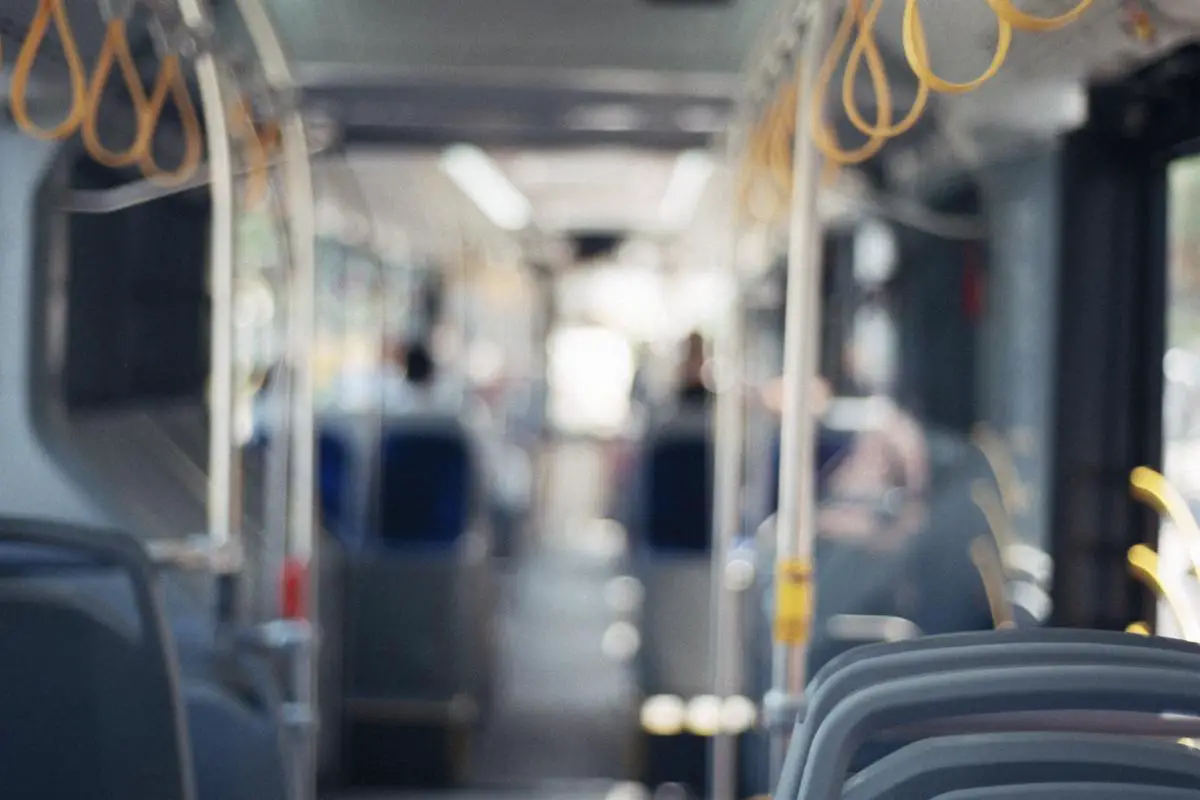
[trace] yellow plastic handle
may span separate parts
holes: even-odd
[[[184,134],[185,152],[178,167],[171,171],[164,171],[156,162],[152,147],[148,146],[139,161],[140,168],[146,177],[164,185],[178,185],[184,183],[195,174],[203,158],[203,140],[199,119],[188,89],[178,56],[168,55],[163,59],[153,92],[148,102],[146,113],[148,127],[152,130],[157,129],[169,94],[171,96],[179,112]]]
[[[834,131],[825,114],[825,105],[828,88],[842,55],[846,52],[856,25],[862,29],[868,17],[864,13],[861,0],[849,0],[846,8],[813,86],[813,95],[810,99],[812,112],[811,134],[815,145],[829,160],[838,165],[846,166],[864,163],[878,153],[888,141],[888,137],[878,134],[870,135],[867,142],[856,148],[848,149],[841,146]],[[888,130],[892,125],[892,108],[890,91],[883,71],[872,69],[870,75],[877,100],[874,130]],[[876,6],[883,0],[873,0]]]
[[[1070,24],[1079,18],[1092,4],[1093,0],[1081,0],[1074,8],[1060,15],[1047,18],[1029,14],[1018,9],[1014,6],[1012,0],[987,0],[988,4],[998,19],[1016,29],[1032,32],[1048,32],[1060,29]]]
[[[1162,474],[1148,467],[1138,467],[1131,472],[1130,479],[1131,491],[1134,497],[1155,509],[1158,514],[1171,520],[1187,540],[1187,548],[1194,571],[1200,574],[1200,528],[1185,499],[1166,479]]]
[[[890,95],[890,85],[885,63],[879,50],[874,34],[875,25],[883,5],[882,0],[874,0],[861,23],[858,35],[850,52],[843,78],[842,91],[843,106],[851,123],[865,135],[892,138],[901,135],[914,127],[927,106],[930,90],[928,82],[919,79],[917,95],[907,115],[895,125],[879,126],[868,123],[859,110],[855,96],[855,86],[860,67],[865,63],[875,86],[885,86]]]
[[[998,33],[997,45],[991,64],[979,77],[967,82],[953,82],[945,80],[933,72],[928,51],[928,46],[919,6],[919,0],[906,0],[902,25],[902,34],[905,57],[917,78],[936,92],[950,94],[961,94],[976,90],[997,74],[1007,58],[1012,43],[1013,27],[1004,17],[997,15]]]
[[[13,68],[10,105],[13,118],[19,127],[34,138],[47,141],[64,139],[74,134],[82,124],[86,113],[87,82],[86,73],[63,0],[39,0],[38,6]],[[52,128],[43,128],[33,121],[28,109],[28,88],[35,62],[48,33],[52,21],[60,35],[64,56],[67,63],[71,93],[71,106],[65,118]]]
[[[1200,642],[1200,623],[1186,597],[1182,596],[1177,587],[1170,585],[1162,580],[1157,553],[1146,545],[1138,544],[1129,549],[1127,557],[1130,572],[1145,583],[1166,602],[1176,619],[1185,638],[1190,641]]]
[[[142,161],[151,144],[154,131],[154,121],[148,111],[148,100],[129,46],[125,20],[115,17],[108,24],[105,38],[89,86],[86,103],[86,112],[81,128],[81,137],[85,147],[93,159],[102,164],[113,168],[126,167]],[[104,91],[110,77],[114,63],[118,64],[134,108],[136,124],[134,140],[126,150],[117,152],[109,149],[101,141],[98,130],[100,112]]]
[[[1125,632],[1128,633],[1141,636],[1148,636],[1152,635],[1149,625],[1143,621],[1139,621],[1130,624],[1125,628]]]
[[[812,569],[808,563],[800,560],[790,560],[780,563],[776,584],[775,638],[779,641],[791,644],[802,644],[808,641],[813,607]]]

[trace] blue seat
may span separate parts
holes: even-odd
[[[669,424],[655,434],[648,444],[647,470],[645,475],[647,504],[645,528],[648,548],[654,553],[705,554],[711,550],[713,449],[706,425],[682,423],[678,425]]]
[[[429,743],[466,734],[477,722],[486,705],[491,679],[491,622],[495,605],[491,582],[490,542],[479,501],[480,480],[473,443],[461,421],[449,415],[407,415],[384,419],[378,459],[372,461],[373,510],[360,546],[338,554],[344,563],[330,592],[339,598],[345,729],[341,733],[344,770],[353,784],[390,785],[419,782],[428,770],[448,775],[457,769],[455,752],[449,747],[428,754]],[[415,747],[419,739],[426,754],[407,763],[394,757],[394,750]]]
[[[353,539],[359,531],[360,508],[355,493],[355,487],[359,482],[362,473],[358,459],[358,453],[346,431],[331,425],[326,425],[317,430],[316,443],[318,497],[322,523],[333,534],[343,540]],[[271,439],[270,434],[259,432],[248,447],[265,450]]]
[[[385,430],[382,440],[379,471],[378,523],[368,536],[389,547],[428,546],[442,548],[454,546],[468,530],[476,492],[473,456],[469,441],[461,427],[446,421],[425,420],[425,424],[409,424]]]
[[[333,535],[343,538],[352,535],[355,527],[354,522],[353,480],[356,473],[352,447],[343,435],[324,427],[317,433],[317,459],[319,502],[324,524]]]

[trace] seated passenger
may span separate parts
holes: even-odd
[[[472,432],[479,448],[488,496],[494,502],[507,509],[522,509],[528,505],[532,482],[527,458],[523,451],[508,444],[497,430],[487,406],[469,396],[463,384],[441,377],[427,345],[418,341],[404,348],[404,377],[390,380],[384,385],[384,412],[389,415],[416,414],[455,414],[461,416]]]
[[[423,342],[418,341],[393,351],[402,361],[402,372],[392,367],[383,376],[382,398],[385,412],[391,414],[453,412],[460,407],[464,398],[462,388],[445,379],[437,370],[429,349]]]

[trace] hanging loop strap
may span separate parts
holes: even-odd
[[[192,101],[178,55],[165,55],[146,112],[150,129],[157,129],[169,94],[179,113],[184,135],[184,154],[178,167],[170,171],[163,170],[156,162],[152,147],[147,147],[139,162],[144,175],[148,178],[164,185],[178,185],[187,181],[199,168],[203,155],[203,138],[197,111]]]
[[[89,86],[86,103],[87,110],[81,128],[81,136],[88,153],[99,163],[114,168],[131,166],[143,160],[152,143],[155,119],[149,112],[149,102],[129,46],[125,17],[114,16],[108,22],[106,35]],[[114,63],[118,64],[133,107],[136,127],[133,141],[126,150],[118,152],[108,149],[101,141],[98,130],[100,111],[103,97]]]
[[[12,76],[11,108],[12,116],[20,128],[35,138],[46,141],[66,139],[78,130],[86,115],[87,79],[85,70],[64,4],[64,0],[39,0],[38,7],[14,65]],[[71,104],[67,114],[61,122],[50,128],[43,128],[33,121],[28,108],[28,91],[33,69],[52,22],[58,31],[68,69],[71,95]]]

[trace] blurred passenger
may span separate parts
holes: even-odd
[[[705,342],[700,332],[692,332],[686,339],[677,399],[680,407],[685,409],[694,408],[707,408],[712,398],[712,392],[706,381],[706,371],[707,363]]]
[[[383,406],[386,413],[393,414],[418,413],[454,413],[461,408],[465,398],[461,386],[444,378],[437,368],[428,345],[419,340],[402,347],[394,347],[391,365],[383,376]]]
[[[469,428],[478,447],[490,500],[507,513],[521,513],[527,508],[532,490],[531,468],[525,453],[505,440],[500,426],[496,424],[488,407],[478,398],[468,393],[462,383],[443,377],[426,343],[418,340],[395,352],[403,354],[403,373],[401,378],[390,378],[385,386],[384,409],[387,415],[422,414],[449,414],[459,416]]]

